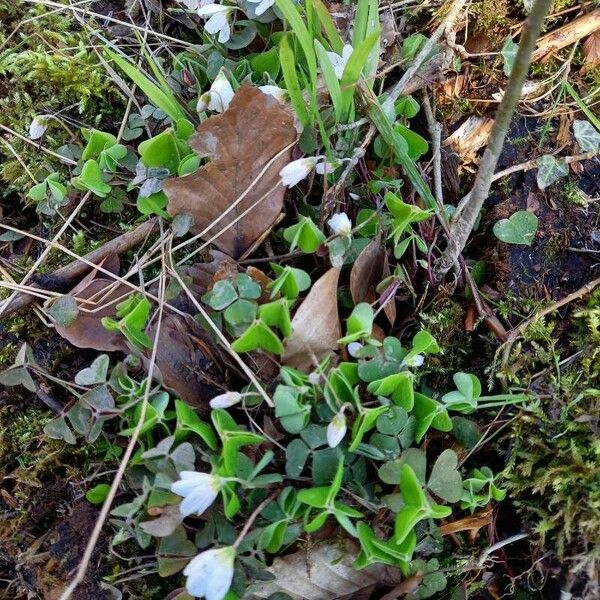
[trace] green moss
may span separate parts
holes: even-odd
[[[597,416],[600,412],[600,394],[598,382],[600,371],[600,291],[590,297],[583,309],[574,314],[574,325],[566,331],[570,339],[560,339],[557,321],[535,320],[527,330],[523,342],[515,345],[509,362],[512,381],[529,387],[532,373],[540,369],[547,369],[542,378],[536,376],[534,389],[546,392],[536,404],[520,414],[513,423],[510,436],[510,455],[504,474],[506,487],[514,504],[521,512],[524,522],[530,523],[533,531],[532,539],[542,548],[553,548],[561,555],[576,555],[582,563],[592,561],[599,551],[600,528],[600,439],[597,434]],[[560,366],[562,356],[571,356],[577,357],[566,368]]]
[[[478,0],[471,5],[471,10],[475,17],[474,22],[474,28],[476,33],[483,33],[492,36],[507,28],[509,24],[508,15],[509,4],[507,0]]]
[[[121,105],[120,95],[95,53],[90,47],[90,40],[85,31],[65,12],[49,14],[45,7],[0,0],[0,42],[4,41],[16,30],[0,53],[0,123],[23,135],[27,135],[30,123],[36,115],[61,113],[67,120],[64,126],[57,120],[51,120],[43,141],[44,145],[53,149],[73,140],[68,130],[74,128],[66,124],[76,119],[89,125],[97,125]],[[2,144],[0,148],[0,179],[9,185],[4,187],[3,194],[16,190],[21,196],[33,183],[16,157]],[[40,169],[53,170],[60,167],[55,161],[32,146],[15,138],[8,138],[13,148],[32,173],[38,174]]]

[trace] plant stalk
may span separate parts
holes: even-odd
[[[531,61],[531,56],[544,21],[553,0],[535,0],[532,10],[523,30],[516,57],[504,96],[498,110],[492,129],[489,142],[482,158],[470,197],[457,220],[452,225],[447,247],[434,269],[434,278],[440,282],[448,271],[453,267],[467,242],[484,202],[488,196],[496,167],[515,110],[518,104]]]

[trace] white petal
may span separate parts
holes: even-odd
[[[234,96],[234,92],[232,87],[225,75],[223,68],[222,67],[210,88],[210,98],[208,108],[219,112],[225,112]]]
[[[315,170],[318,174],[322,175],[331,173],[337,169],[342,163],[342,161],[338,159],[335,159],[331,161],[321,161],[316,165]]]
[[[219,13],[225,14],[231,11],[230,7],[225,7],[218,4],[211,3],[209,4],[204,4],[198,9],[197,14],[200,16],[211,16]]]
[[[333,67],[335,74],[338,79],[341,79],[345,65],[341,56],[334,52],[327,52]]]
[[[287,98],[287,91],[277,86],[273,85],[264,85],[259,87],[260,91],[267,95],[269,95],[275,98],[280,102],[285,102]]]
[[[219,35],[218,40],[220,43],[224,43],[228,41],[230,39],[231,29],[228,21],[226,20],[222,27],[221,28]]]
[[[261,15],[269,9],[274,4],[275,0],[262,0],[258,6],[255,11],[257,16]]]
[[[320,157],[307,157],[309,158],[304,158],[293,161],[284,167],[279,173],[282,183],[288,187],[292,187],[302,180],[305,179],[314,168]]]
[[[352,45],[347,44],[343,46],[342,54],[342,58],[344,66],[346,65],[351,56],[353,52],[353,48]]]
[[[183,574],[187,577],[186,586],[187,592],[194,596],[204,597],[208,600],[222,600],[228,592],[233,578],[235,551],[233,547],[229,546],[223,548],[210,550],[203,552],[197,556],[185,567]]]
[[[180,474],[180,479],[172,484],[170,488],[172,492],[184,497],[180,507],[180,512],[185,516],[195,513],[202,514],[215,500],[222,486],[223,481],[219,476],[206,473],[200,473],[192,471],[182,471]]]
[[[423,355],[419,354],[418,354],[407,360],[403,362],[408,366],[413,367],[417,367],[417,368],[423,365],[425,360]]]
[[[220,32],[224,25],[227,25],[227,16],[221,11],[215,13],[205,22],[205,29],[208,33],[215,34],[218,32]],[[204,8],[211,8],[211,6],[207,6],[209,7]]]
[[[335,415],[327,427],[327,442],[329,447],[333,448],[337,447],[344,437],[347,430],[346,419],[343,411],[341,411]]]
[[[180,511],[183,516],[188,516],[194,513],[200,515],[204,513],[216,499],[217,493],[210,487],[206,487],[204,488],[197,488],[185,497],[180,506]]]
[[[48,121],[47,117],[41,116],[36,116],[32,121],[29,128],[29,136],[31,140],[36,140],[42,137],[46,130],[48,126]]]
[[[207,110],[210,102],[210,92],[206,92],[200,96],[198,100],[196,108],[197,112],[202,112]]]
[[[219,408],[227,408],[236,404],[239,403],[243,396],[237,392],[227,392],[211,399],[209,403],[212,409]]]
[[[335,213],[327,222],[330,228],[334,234],[341,235],[350,235],[352,227],[352,224],[346,213]]]
[[[352,342],[347,346],[347,350],[350,356],[355,357],[360,349],[362,349],[363,345],[359,342]]]

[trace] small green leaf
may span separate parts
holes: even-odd
[[[72,296],[64,295],[59,297],[55,300],[47,307],[46,311],[55,322],[62,327],[68,327],[74,323],[78,316],[79,312],[78,306],[76,301]]]
[[[510,219],[503,219],[496,222],[493,228],[494,235],[500,240],[508,244],[523,245],[530,246],[533,242],[538,225],[538,218],[534,213],[527,211],[519,211],[511,215]]]
[[[73,186],[79,189],[89,190],[98,196],[104,198],[111,192],[111,186],[105,183],[102,178],[102,173],[99,164],[94,159],[90,159],[85,162],[80,175],[72,179]]]
[[[108,355],[103,354],[94,359],[90,366],[78,372],[75,376],[75,383],[79,385],[88,386],[106,382],[107,372],[108,374],[109,359]]]
[[[518,48],[518,46],[513,40],[509,34],[506,39],[501,51],[501,55],[503,59],[504,63],[503,68],[504,73],[508,78],[512,71]]]
[[[310,405],[304,405],[299,400],[299,394],[295,389],[288,386],[278,385],[276,389],[273,399],[275,406],[275,416],[280,419],[281,424],[286,431],[296,434],[306,427],[310,419]]]
[[[99,504],[103,503],[107,496],[110,489],[110,485],[103,483],[104,484],[99,484],[87,491],[85,495],[88,501],[93,504]]]
[[[317,227],[310,217],[301,217],[298,223],[287,228],[283,232],[284,239],[290,243],[290,252],[293,252],[298,246],[304,253],[313,253],[317,251],[326,238],[322,231]]]
[[[458,458],[455,452],[451,449],[445,449],[439,456],[433,466],[427,485],[432,492],[444,500],[451,503],[456,503],[461,499],[462,493],[462,479],[457,469],[458,463]]]
[[[223,310],[231,304],[238,298],[238,294],[230,280],[223,279],[216,282],[213,287],[212,290],[203,297],[203,301],[207,302],[212,309],[216,310]]]

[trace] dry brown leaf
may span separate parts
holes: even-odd
[[[180,503],[172,505],[168,505],[162,508],[160,515],[158,518],[140,523],[140,527],[147,533],[155,537],[165,537],[171,535],[179,525],[183,522],[184,518],[180,511]]]
[[[96,273],[91,273],[77,286],[69,294],[83,300],[92,299],[89,303],[79,303],[80,308],[84,307],[95,312],[85,312],[81,310],[73,323],[68,328],[55,324],[56,332],[74,346],[81,348],[91,348],[102,352],[127,351],[128,347],[122,334],[109,331],[102,326],[101,317],[115,316],[116,304],[122,301],[123,297],[131,293],[131,288],[119,282],[108,294],[106,290],[116,281],[104,278],[90,279]]]
[[[385,299],[383,309],[384,313],[388,319],[389,323],[393,327],[395,323],[397,315],[395,296]],[[390,276],[390,270],[388,257],[386,252],[384,258],[382,277],[384,279]],[[382,297],[385,296],[385,292],[383,292]]]
[[[399,584],[392,590],[388,593],[382,596],[380,600],[397,600],[415,591],[421,583],[423,579],[423,573],[418,572]]]
[[[471,116],[450,136],[444,142],[444,146],[450,146],[459,156],[463,164],[473,163],[477,161],[476,153],[486,144],[490,134],[493,123],[493,119],[476,116]]]
[[[354,569],[352,565],[358,554],[359,546],[349,539],[339,543],[326,542],[315,547],[311,547],[310,551],[302,550],[290,555],[275,558],[272,566],[267,569],[275,576],[275,580],[266,584],[250,596],[250,600],[263,600],[278,592],[288,594],[294,600],[368,600],[377,584],[388,585],[395,585],[402,579],[398,569],[380,564],[371,565],[361,570]]]
[[[600,33],[595,32],[586,39],[582,45],[583,67],[584,72],[587,72],[592,69],[600,63]]]
[[[352,267],[350,275],[350,289],[354,305],[363,302],[371,303],[376,299],[374,288],[380,283],[383,272],[385,257],[385,249],[383,248],[379,239],[374,239],[366,246],[358,256]]]
[[[339,321],[337,297],[337,287],[340,270],[333,267],[314,283],[309,293],[296,311],[292,321],[293,332],[286,344],[282,361],[286,364],[304,370],[310,369],[314,364],[313,356],[320,360],[332,352],[337,346],[337,341],[341,336],[341,330]]]
[[[192,406],[203,410],[207,410],[208,402],[215,394],[215,389],[207,384],[213,379],[220,379],[217,372],[218,366],[222,364],[222,360],[207,335],[196,323],[192,317],[179,315],[165,314],[163,318],[158,339],[155,366],[155,378],[167,389]],[[154,340],[155,328],[153,325],[146,332],[150,339]]]
[[[238,259],[247,248],[269,228],[279,215],[283,204],[285,189],[279,180],[279,172],[291,159],[291,144],[297,139],[291,111],[272,97],[249,85],[243,85],[236,93],[228,109],[223,114],[214,116],[199,125],[197,132],[190,140],[191,147],[201,156],[207,156],[212,160],[190,175],[165,181],[163,188],[169,199],[168,210],[173,216],[182,213],[190,214],[195,219],[191,231],[197,234],[211,227],[202,237],[206,241],[220,232],[248,209],[248,213],[220,234],[213,242],[219,249]],[[249,188],[249,191],[237,205],[212,227],[213,222],[224,214]],[[279,155],[260,177],[261,172],[276,155]],[[256,184],[250,187],[258,177]]]
[[[441,535],[450,535],[467,530],[475,536],[479,530],[489,524],[493,510],[494,509],[490,507],[471,516],[460,519],[443,525],[439,528]]]

